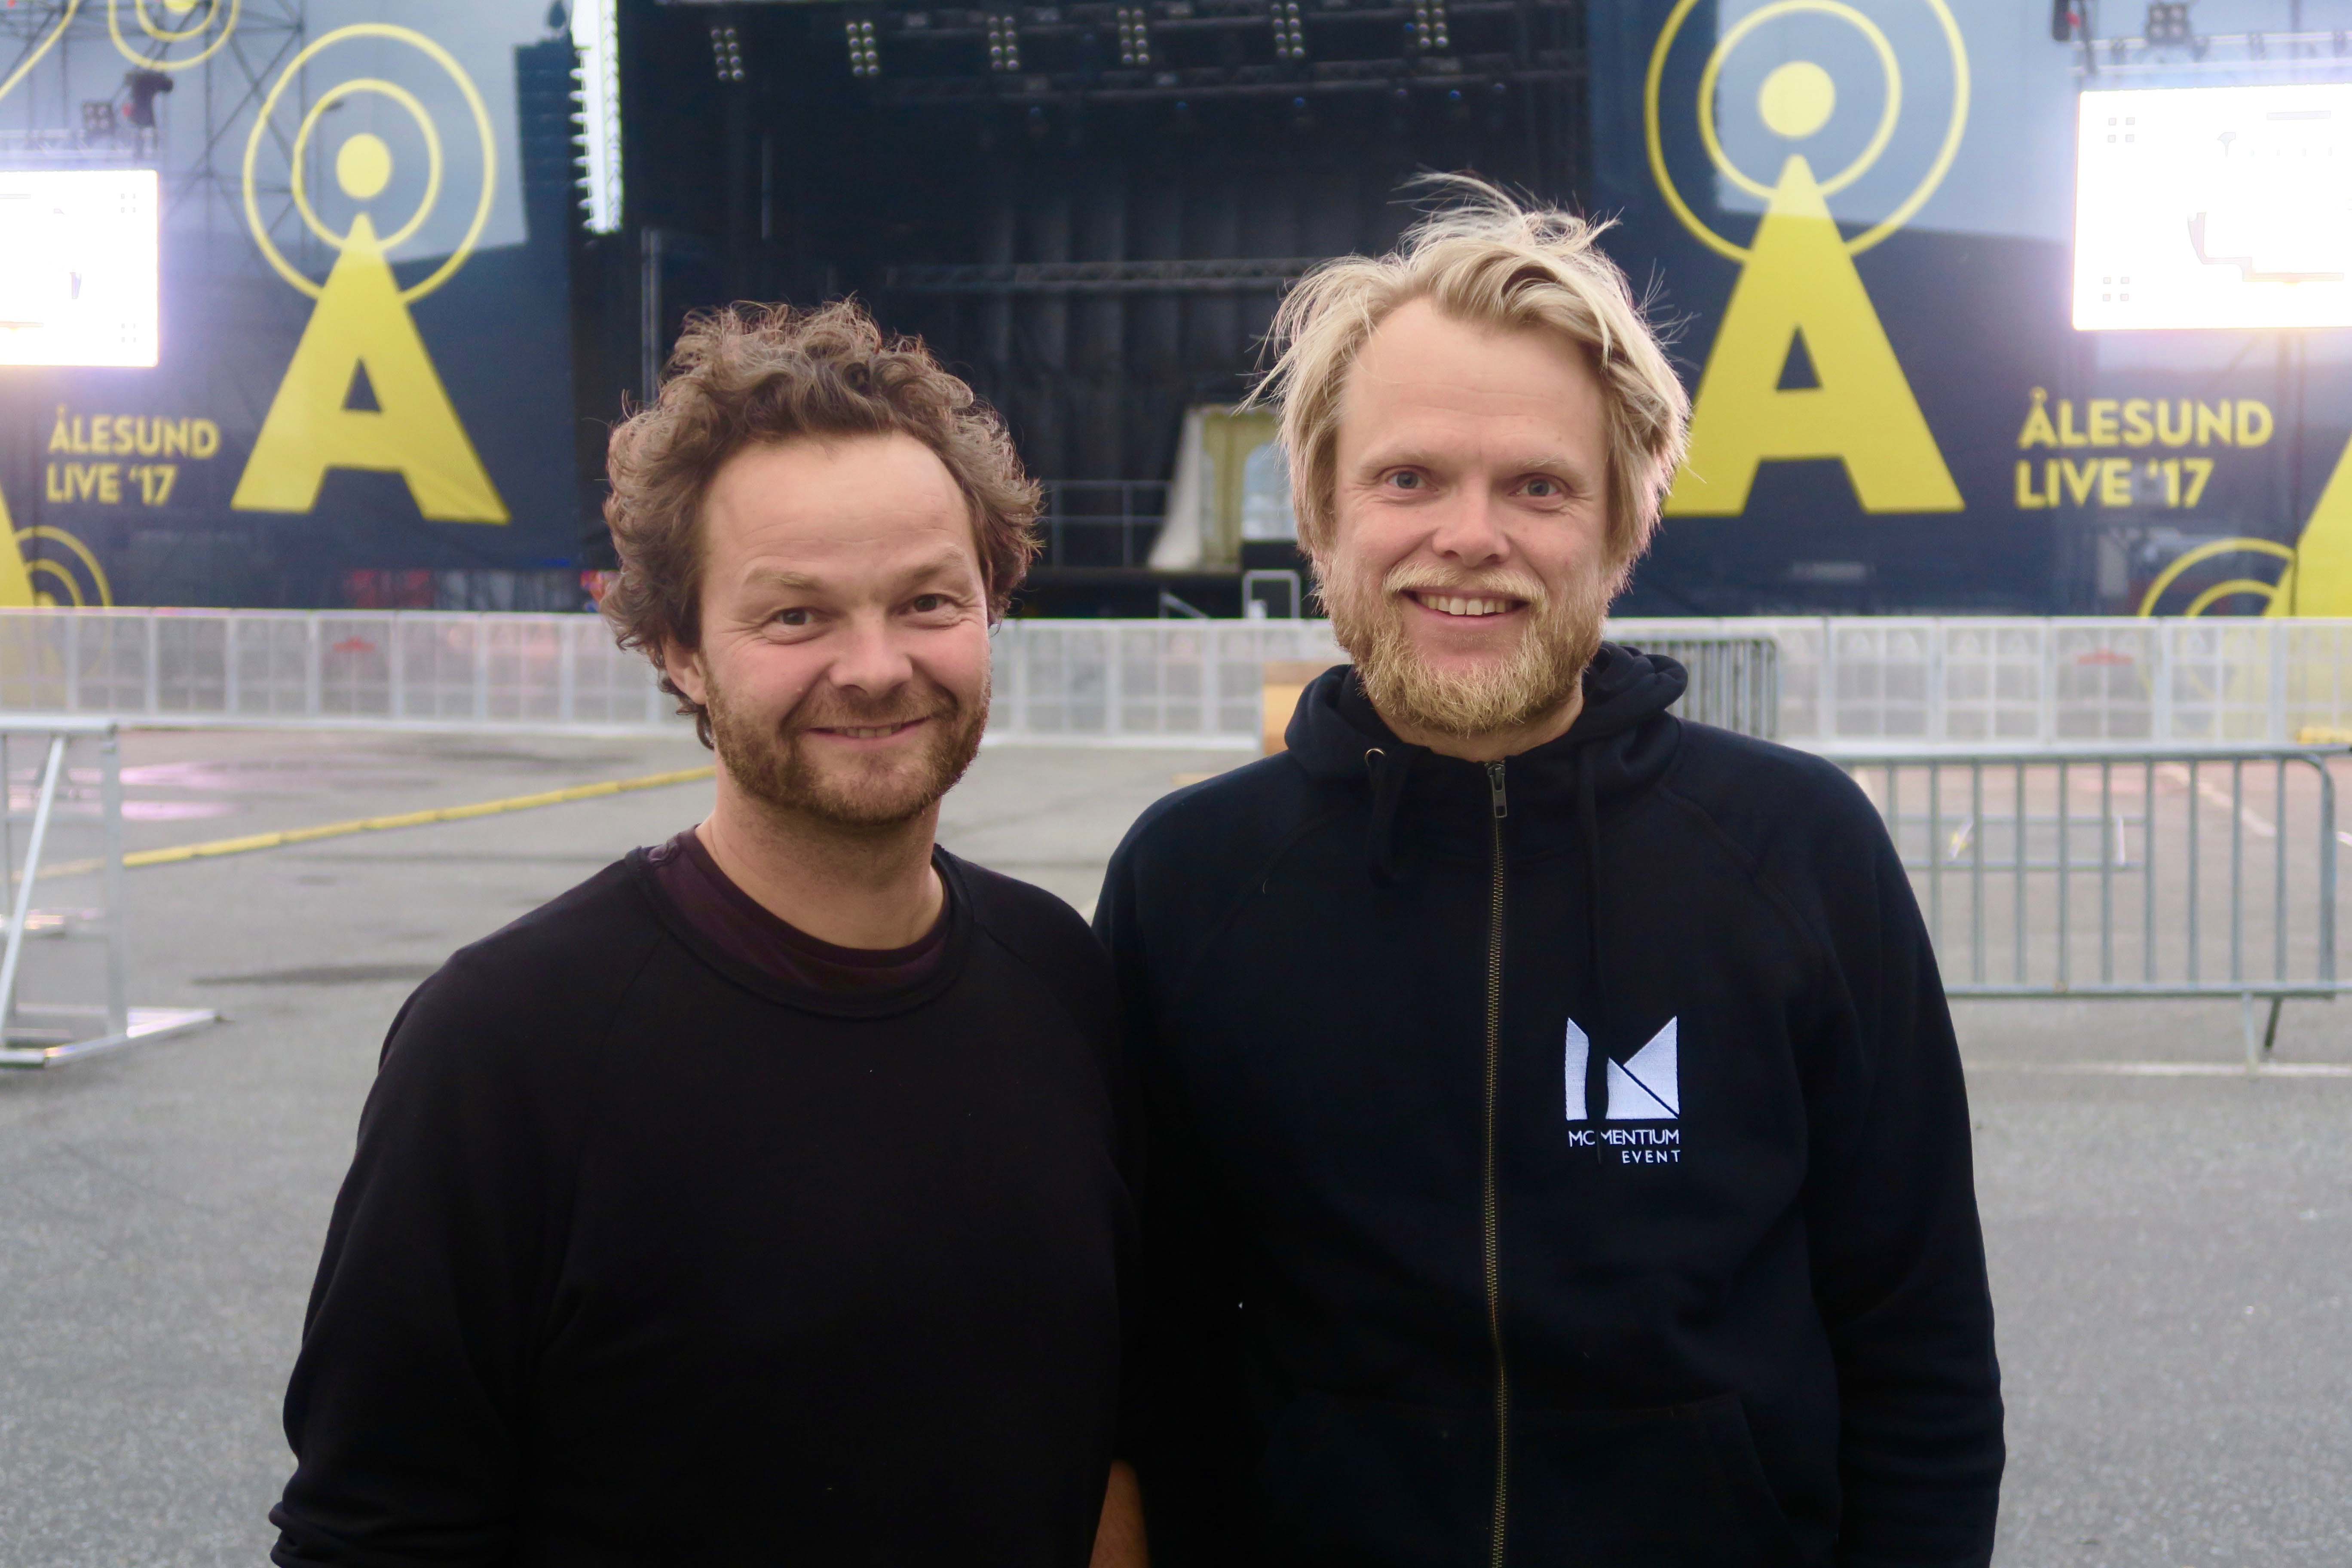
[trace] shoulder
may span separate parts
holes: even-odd
[[[1859,783],[1836,763],[1811,753],[1706,726],[1690,724],[1666,792],[1754,876],[1767,894],[1818,941],[1834,945],[1856,939],[1874,940],[1885,920],[1912,902],[1908,881],[1879,810]]]
[[[1685,722],[1668,788],[1683,804],[1706,815],[1727,837],[1758,855],[1801,841],[1824,840],[1849,846],[1884,835],[1881,821],[1867,795],[1840,765],[1816,754],[1706,725]]]
[[[556,1054],[570,1058],[598,1036],[666,935],[639,885],[637,867],[624,859],[505,927],[457,951],[412,994],[394,1024],[383,1055],[387,1070],[398,1062],[426,1069],[436,1066],[469,1076],[528,1070],[531,1063]]]
[[[943,850],[940,856],[956,879],[960,895],[968,900],[977,933],[1011,955],[1060,995],[1075,1015],[1090,1026],[1108,1020],[1113,1005],[1109,962],[1090,927],[1066,901],[1041,888],[964,860]]]
[[[1209,870],[1228,867],[1251,873],[1302,825],[1318,814],[1318,790],[1303,768],[1285,752],[1254,761],[1161,797],[1139,816],[1113,856],[1113,868]]]

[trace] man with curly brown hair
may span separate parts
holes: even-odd
[[[604,605],[623,645],[644,650],[719,759],[709,817],[459,953],[412,998],[393,1028],[330,1230],[285,1413],[299,1466],[277,1510],[278,1563],[1109,1563],[1140,1560],[1133,1479],[1111,1462],[1125,1279],[1135,1246],[1134,1135],[1107,963],[1078,916],[1046,893],[960,861],[933,843],[940,799],[974,757],[989,707],[989,637],[1032,556],[1036,498],[997,418],[915,343],[887,341],[854,304],[722,314],[689,325],[658,399],[613,433],[607,515],[623,568]]]

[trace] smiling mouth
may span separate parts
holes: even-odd
[[[1434,613],[1454,617],[1471,618],[1505,615],[1525,607],[1525,600],[1486,595],[1447,595],[1421,590],[1408,590],[1406,595],[1418,605]]]
[[[811,733],[863,741],[887,739],[910,730],[926,721],[919,718],[890,724],[869,726],[835,726],[812,728]]]

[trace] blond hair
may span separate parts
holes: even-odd
[[[1276,407],[1288,459],[1301,543],[1319,562],[1331,543],[1339,411],[1346,379],[1363,346],[1381,321],[1403,304],[1425,298],[1448,318],[1487,328],[1549,331],[1580,347],[1600,381],[1608,423],[1607,535],[1612,564],[1623,570],[1646,549],[1686,447],[1689,398],[1621,269],[1595,243],[1605,226],[1564,212],[1525,205],[1493,185],[1468,176],[1439,176],[1431,183],[1463,193],[1467,199],[1423,219],[1387,257],[1336,258],[1314,268],[1281,302],[1267,340],[1276,358],[1250,398]]]

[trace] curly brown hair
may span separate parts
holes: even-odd
[[[669,679],[662,659],[666,647],[698,647],[702,570],[701,510],[709,486],[726,461],[747,447],[798,438],[902,433],[919,440],[939,458],[970,503],[992,622],[1002,618],[1037,551],[1038,486],[1024,474],[1003,420],[913,338],[888,338],[858,303],[845,299],[805,311],[786,306],[739,307],[691,317],[676,346],[656,399],[613,429],[608,447],[609,494],[604,510],[621,563],[600,605],[622,647],[641,651],[662,671],[661,685],[693,717],[705,745],[712,742],[708,714]]]

